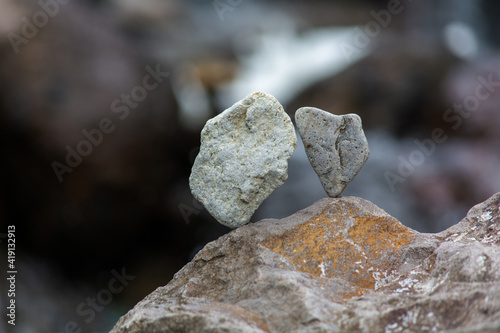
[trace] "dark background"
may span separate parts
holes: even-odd
[[[165,284],[205,244],[230,230],[218,224],[193,198],[188,187],[189,172],[199,147],[199,134],[206,120],[255,90],[263,90],[277,97],[291,117],[300,106],[315,106],[337,114],[354,113],[361,115],[371,152],[369,161],[343,194],[359,196],[372,201],[406,225],[423,232],[438,232],[459,221],[473,205],[500,191],[500,86],[471,112],[455,121],[446,120],[447,111],[476,93],[480,77],[500,83],[500,7],[496,0],[470,1],[400,1],[401,13],[395,14],[351,58],[342,54],[342,45],[354,45],[358,26],[363,31],[375,18],[369,13],[388,9],[388,1],[239,1],[121,0],[67,1],[29,39],[13,48],[12,33],[23,36],[22,27],[42,10],[38,1],[0,1],[0,238],[2,270],[6,265],[7,225],[16,226],[16,279],[17,332],[62,332],[73,321],[82,332],[107,332],[122,315],[154,289]],[[266,200],[251,221],[287,216],[326,196],[304,153],[300,142],[289,166],[289,180]],[[70,173],[63,173],[61,183],[53,169],[54,161],[64,164],[68,151],[86,139],[81,131],[97,129],[103,118],[109,118],[115,127]],[[113,110],[112,103],[142,84],[148,67],[169,73],[123,120]],[[104,295],[115,271],[135,277],[88,321],[76,309],[89,298]],[[425,158],[391,188],[386,175],[397,175],[403,159],[408,161],[413,153]],[[428,154],[423,154],[414,141],[427,142],[437,128],[447,137]],[[1,279],[0,305],[4,310],[8,302],[5,279]],[[3,309],[0,331],[10,329]]]

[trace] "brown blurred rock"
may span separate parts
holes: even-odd
[[[500,192],[485,202],[472,208],[461,222],[439,234],[421,234],[404,226],[372,203],[356,197],[322,199],[310,207],[282,220],[265,220],[239,228],[209,244],[164,287],[160,287],[119,320],[112,333],[125,332],[194,331],[201,332],[229,330],[233,332],[321,332],[360,331],[366,332],[475,331],[497,331],[500,327]]]
[[[95,270],[129,257],[123,251],[137,252],[128,245],[142,246],[134,241],[150,233],[146,226],[152,223],[164,230],[156,234],[169,233],[192,239],[192,232],[188,232],[178,208],[179,200],[172,189],[179,180],[189,176],[188,146],[179,145],[177,137],[183,137],[183,142],[189,142],[178,129],[176,101],[173,95],[169,75],[160,77],[163,82],[147,81],[153,88],[138,98],[131,97],[133,91],[139,93],[150,70],[170,73],[170,65],[140,54],[111,18],[80,1],[59,6],[59,11],[25,43],[18,45],[18,54],[8,39],[0,40],[0,138],[2,142],[0,152],[4,159],[0,168],[1,174],[7,176],[0,179],[0,220],[10,224],[18,223],[25,242],[24,250],[45,257],[64,267],[65,273],[91,280],[98,274]],[[0,4],[0,18],[13,17],[2,21],[0,32],[22,34],[23,14],[29,20],[43,12],[38,2],[8,2]],[[85,153],[72,158],[71,170],[58,175],[53,168],[54,161],[67,166],[69,151],[78,151],[78,146]],[[101,136],[96,131],[104,120],[108,120],[114,130]],[[188,253],[195,244],[180,240],[178,244],[186,244],[184,252]],[[92,144],[83,145],[90,140],[84,133],[93,133]],[[131,99],[130,105],[123,101],[126,95]],[[170,270],[173,275],[179,265]]]

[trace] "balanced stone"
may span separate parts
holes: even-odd
[[[297,110],[295,118],[298,131],[303,141],[308,159],[319,177],[323,187],[330,197],[336,197],[340,195],[347,184],[353,180],[369,157],[369,150],[367,141],[363,131],[360,117],[355,114],[350,114],[337,116],[317,108],[309,107],[304,107]]]
[[[267,93],[257,92],[248,96],[220,114],[207,122],[201,133],[201,147],[193,166],[189,181],[192,194],[200,202],[218,222],[231,228],[239,227],[249,222],[254,212],[273,191],[284,183],[288,176],[288,160],[292,155],[296,146],[296,136],[291,120],[277,100]]]

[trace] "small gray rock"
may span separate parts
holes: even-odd
[[[317,108],[309,107],[304,107],[297,110],[295,117],[297,127],[304,144],[309,161],[318,175],[325,190],[330,197],[338,197],[342,192],[347,184],[353,180],[369,157],[369,150],[367,141],[363,131],[360,117],[355,114],[337,116]]]
[[[292,155],[296,146],[296,136],[291,120],[277,100],[267,93],[257,92],[248,96],[220,114],[207,122],[201,133],[201,148],[193,166],[189,181],[191,190],[196,199],[201,202],[213,217],[220,223],[231,228],[236,228],[248,223],[254,212],[273,191],[284,183],[288,176],[288,160]]]

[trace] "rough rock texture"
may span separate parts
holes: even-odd
[[[347,184],[353,180],[369,157],[368,143],[364,134],[360,117],[355,114],[342,115],[338,116],[317,108],[309,107],[304,107],[297,110],[295,117],[297,127],[304,144],[309,161],[318,175],[325,190],[330,197],[336,197],[340,195]]]
[[[159,288],[138,304],[116,324],[113,333],[166,332],[441,332],[500,332],[500,193],[471,209],[466,217],[458,224],[438,234],[422,234],[408,228],[368,201],[355,197],[330,198],[320,200],[310,207],[282,220],[265,220],[239,228],[206,245],[174,278],[167,286]]]
[[[279,103],[273,96],[259,91],[248,96],[206,123],[202,131],[200,152],[195,160],[190,178],[190,187],[193,194],[221,224],[234,228],[247,224],[254,212],[267,197],[287,180],[288,162],[296,147],[296,136],[292,122]]]

